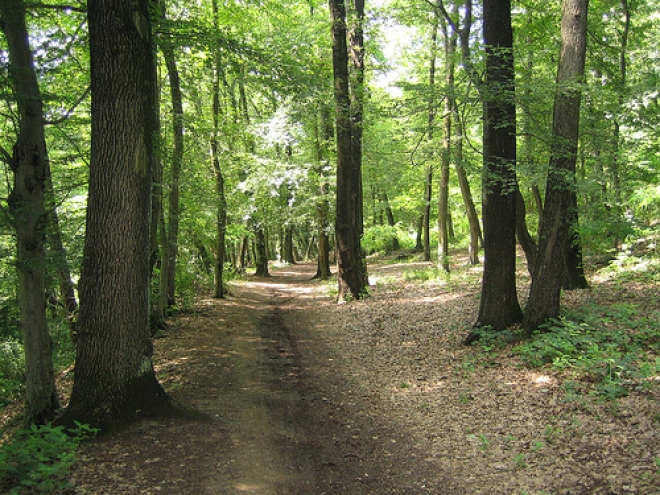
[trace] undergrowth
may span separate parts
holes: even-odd
[[[66,431],[63,426],[54,427],[49,424],[40,426],[33,425],[29,428],[17,431],[10,442],[3,444],[0,448],[0,489],[9,495],[30,494],[48,494],[65,493],[70,487],[67,481],[70,469],[75,462],[75,450],[81,442],[94,436],[98,431],[86,425],[76,423],[76,428]]]
[[[660,370],[660,310],[645,315],[633,304],[619,304],[608,306],[589,304],[576,311],[568,312],[558,320],[552,320],[533,335],[532,339],[514,346],[514,352],[519,355],[524,365],[531,367],[548,366],[555,370],[564,372],[573,378],[593,384],[595,394],[612,399],[627,395],[631,389],[654,387]]]

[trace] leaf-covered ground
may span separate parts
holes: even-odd
[[[314,265],[298,265],[276,269],[272,278],[249,277],[235,284],[227,300],[201,300],[196,312],[173,318],[169,331],[156,341],[156,369],[165,388],[181,405],[203,412],[205,419],[145,421],[120,434],[99,439],[82,447],[71,480],[77,493],[102,494],[425,494],[660,494],[660,395],[654,378],[630,386],[627,395],[608,400],[590,393],[594,385],[551,367],[531,369],[524,367],[512,346],[460,345],[476,315],[479,295],[478,268],[457,267],[451,276],[422,282],[404,274],[429,268],[423,263],[372,263],[369,268],[373,288],[368,299],[337,306],[332,296],[333,284],[311,280]],[[593,288],[564,295],[567,308],[595,303],[635,305],[657,319],[657,284],[642,281],[623,285],[601,279]]]

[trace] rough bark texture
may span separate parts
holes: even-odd
[[[7,40],[10,62],[10,75],[18,105],[20,119],[17,140],[13,150],[10,166],[14,174],[14,183],[8,201],[16,233],[17,256],[16,261],[18,280],[17,293],[26,363],[25,379],[26,387],[25,423],[44,423],[53,418],[59,406],[55,385],[51,352],[51,345],[46,316],[46,282],[45,277],[46,261],[44,244],[48,218],[45,206],[45,190],[49,169],[43,120],[42,102],[27,33],[24,1],[0,0],[0,26]]]
[[[517,188],[515,171],[516,151],[516,127],[513,52],[513,35],[511,25],[511,8],[509,0],[484,0],[484,39],[486,47],[486,79],[482,88],[484,110],[483,127],[484,170],[483,184],[484,272],[479,313],[476,326],[488,326],[499,331],[522,320],[522,314],[517,297],[515,281],[516,262],[515,253],[516,244],[515,237],[516,192]]]
[[[172,405],[155,377],[152,361],[152,346],[149,324],[149,281],[151,174],[149,158],[153,148],[153,116],[155,73],[151,36],[149,0],[90,0],[88,4],[92,89],[92,143],[85,245],[80,288],[80,310],[75,377],[70,403],[61,422],[69,425],[75,420],[106,430],[122,426],[142,416],[169,412]]]
[[[343,301],[349,293],[353,298],[361,298],[366,288],[364,264],[360,244],[361,227],[356,224],[357,217],[356,206],[361,196],[358,190],[361,179],[360,171],[356,170],[352,152],[352,142],[351,102],[349,87],[346,11],[343,0],[329,0],[332,20],[333,64],[335,105],[336,109],[337,169],[336,236],[338,255],[338,285],[339,299]]]
[[[577,155],[581,91],[577,85],[583,78],[586,52],[587,18],[588,0],[564,0],[562,12],[561,33],[561,48],[557,78],[558,90],[555,96],[553,116],[553,139],[546,188],[546,196],[540,229],[539,256],[535,265],[533,279],[523,325],[526,330],[530,332],[549,320],[559,315],[562,278],[565,272],[565,248],[571,235],[572,221],[577,214],[572,203],[575,195],[575,171]]]

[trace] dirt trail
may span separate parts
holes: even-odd
[[[202,300],[193,313],[175,317],[163,338],[156,339],[154,360],[158,376],[169,395],[184,407],[201,412],[204,418],[142,421],[121,434],[99,439],[81,448],[71,480],[75,494],[270,495],[422,495],[655,495],[660,493],[660,416],[657,409],[660,397],[656,388],[630,394],[613,404],[584,395],[572,400],[561,388],[562,376],[520,367],[516,356],[460,346],[478,306],[478,287],[456,276],[450,281],[427,285],[406,283],[401,272],[415,265],[372,264],[370,272],[377,284],[370,298],[355,304],[337,305],[320,282],[311,280],[315,265],[299,265],[275,269],[271,278],[250,277],[232,286],[232,294],[224,300]],[[567,304],[581,305],[608,295],[606,291],[584,291],[567,296]],[[653,300],[655,289],[629,290],[624,297],[631,302]]]
[[[358,442],[356,433],[339,426],[342,412],[306,382],[297,336],[286,325],[285,318],[296,324],[306,320],[303,307],[282,307],[307,295],[320,285],[310,282],[314,266],[305,265],[283,270],[268,278],[253,278],[237,285],[227,299],[220,301],[208,300],[192,315],[178,318],[164,338],[157,339],[155,361],[159,378],[170,395],[183,406],[203,413],[208,419],[196,421],[172,420],[143,422],[118,435],[100,439],[82,449],[72,479],[76,493],[103,494],[137,493],[144,494],[230,494],[253,493],[264,495],[343,493],[400,493],[395,489],[372,492],[377,469],[368,464],[378,448]],[[370,431],[358,427],[369,439]],[[307,356],[313,363],[319,356]],[[372,457],[366,465],[362,457]],[[311,336],[303,335],[308,345]]]

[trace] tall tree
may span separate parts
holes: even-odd
[[[92,143],[84,257],[80,285],[80,310],[74,384],[71,399],[62,421],[67,425],[77,420],[106,430],[126,424],[142,416],[163,412],[171,407],[170,402],[155,376],[152,360],[153,349],[149,325],[149,279],[151,179],[150,156],[153,150],[153,124],[156,75],[152,43],[149,0],[89,0],[88,5],[92,91]]]
[[[211,140],[211,156],[213,173],[215,177],[215,190],[217,203],[216,218],[216,255],[214,275],[214,297],[223,298],[225,293],[224,282],[224,265],[226,253],[227,203],[225,192],[224,176],[220,159],[220,137],[221,95],[220,83],[222,76],[221,58],[219,49],[215,49],[214,54],[214,62],[212,82],[212,110],[213,124]],[[214,31],[219,31],[219,14],[217,0],[213,0],[212,7]],[[247,113],[245,119],[247,120]]]
[[[358,189],[361,185],[361,172],[356,166],[359,162],[353,158],[353,127],[351,119],[351,104],[347,39],[346,8],[343,0],[329,0],[332,22],[332,40],[337,148],[337,189],[336,212],[336,238],[338,254],[338,284],[340,301],[345,299],[348,294],[357,299],[362,297],[366,288],[366,271],[360,243],[361,226],[357,224],[357,219],[362,217],[357,211],[359,201],[361,204],[361,193]]]
[[[14,174],[14,182],[9,198],[9,205],[16,234],[17,253],[16,260],[18,276],[18,300],[23,341],[26,359],[26,401],[25,422],[30,423],[44,423],[52,419],[59,408],[54,376],[50,337],[46,317],[46,260],[44,244],[48,220],[45,202],[45,190],[49,175],[48,156],[46,146],[42,100],[29,41],[25,18],[25,5],[23,0],[0,0],[0,25],[8,43],[11,80],[18,105],[19,117],[19,130],[12,157],[7,156],[10,167]]]
[[[586,53],[588,0],[564,0],[562,9],[560,58],[557,73],[557,92],[555,96],[553,115],[553,139],[546,188],[546,195],[540,230],[539,251],[523,325],[526,330],[530,332],[549,320],[559,315],[562,278],[565,271],[565,249],[575,227],[571,222],[578,215],[570,210],[575,208],[573,201],[576,192],[575,171],[577,156],[581,92],[579,85],[583,79]]]
[[[513,33],[511,23],[511,5],[509,0],[484,0],[483,11],[483,25],[486,61],[485,80],[482,87],[483,111],[483,216],[484,240],[484,270],[479,313],[475,327],[490,327],[498,331],[521,321],[522,313],[517,297],[515,276],[516,252],[515,224],[516,220],[516,194],[517,188],[515,168],[516,156],[516,120],[513,45]],[[472,332],[464,343],[470,343],[478,337],[478,333]]]
[[[175,305],[175,289],[176,267],[178,254],[179,230],[179,206],[180,200],[179,187],[184,151],[184,122],[183,99],[179,72],[174,47],[170,38],[161,42],[161,48],[167,69],[169,81],[172,107],[172,131],[173,145],[168,196],[167,226],[164,237],[165,243],[163,247],[163,258],[161,262],[161,297],[165,297],[167,306],[170,307]],[[161,6],[163,19],[166,19],[166,6],[163,2]]]

